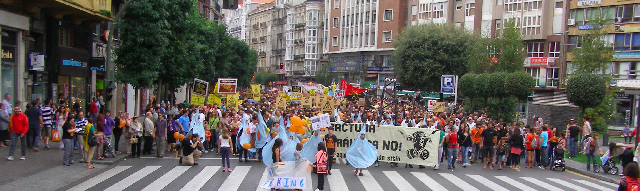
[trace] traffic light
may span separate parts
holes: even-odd
[[[113,92],[112,94],[114,88],[113,87],[113,82],[111,81],[110,80],[107,84],[107,85],[104,90],[104,102],[110,102],[111,98],[112,100],[113,94]]]
[[[280,63],[280,69],[283,69],[284,67],[283,63]]]
[[[252,79],[256,78],[255,77],[255,75],[252,75]]]

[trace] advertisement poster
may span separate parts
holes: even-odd
[[[366,138],[378,150],[378,161],[393,162],[410,164],[428,166],[433,166],[436,164],[438,152],[439,134],[438,130],[415,128],[396,126],[368,125],[356,123],[331,123],[334,130],[334,134],[338,139],[335,144],[336,148],[336,158],[346,158],[345,153],[355,139],[359,137],[359,133],[362,128],[366,128]]]
[[[220,94],[234,94],[236,93],[237,85],[237,79],[233,78],[222,78],[218,79],[218,86],[217,93]]]

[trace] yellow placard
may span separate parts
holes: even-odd
[[[278,97],[276,101],[276,109],[282,111],[284,111],[286,109],[287,103],[286,98],[282,97]]]
[[[311,96],[315,96],[315,90],[313,89],[312,88],[309,92]]]
[[[207,102],[209,105],[213,105],[215,104],[219,106],[221,106],[221,97],[218,96],[214,94],[209,94],[208,99],[207,97]]]
[[[334,109],[333,102],[334,101],[329,100],[325,100],[321,102],[321,109],[323,113],[327,113],[331,115],[332,115],[333,109]]]
[[[253,99],[256,101],[260,101],[261,95],[260,89],[261,91],[261,85],[259,84],[255,84],[251,85],[252,89]]]
[[[327,100],[326,97],[327,96],[316,95],[315,104],[316,107],[322,107],[324,102]]]
[[[191,102],[189,102],[193,105],[202,106],[204,106],[205,101],[205,97],[197,94],[190,94],[192,95],[191,100]]]
[[[291,100],[301,100],[302,96],[302,94],[292,94],[291,96]]]
[[[239,93],[235,93],[237,94],[229,94],[227,95],[226,106],[229,107],[237,108],[239,102],[238,101]]]
[[[323,90],[323,93],[324,95],[328,95],[329,88],[325,87]]]
[[[312,106],[312,98],[310,97],[306,97],[302,99],[302,103],[300,104],[304,107],[302,108],[311,108]]]

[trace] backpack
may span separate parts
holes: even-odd
[[[326,152],[322,152],[322,153],[318,159],[317,157],[316,166],[316,173],[319,174],[327,174],[328,172],[327,159]]]
[[[627,177],[623,177],[620,181],[620,186],[627,189],[624,190],[629,191],[640,191],[640,183],[636,180],[631,179]]]
[[[590,151],[595,151],[597,146],[597,142],[595,140],[591,140],[589,141],[589,145],[588,147]]]
[[[530,144],[530,147],[534,149],[538,147],[539,146],[539,142],[538,137],[534,136],[533,139]]]

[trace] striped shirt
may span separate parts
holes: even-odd
[[[82,118],[84,119],[79,119],[75,121],[76,125],[76,128],[84,128],[88,122],[86,119],[87,118]]]
[[[45,126],[50,126],[52,125],[53,109],[49,106],[44,106],[40,108],[42,113],[43,122]]]

